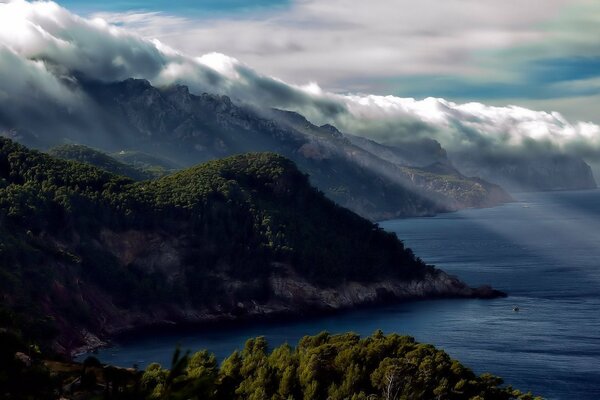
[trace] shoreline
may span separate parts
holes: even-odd
[[[437,269],[437,275],[450,280],[454,284],[459,283],[460,288],[468,292],[431,293],[418,296],[397,296],[390,292],[384,293],[380,291],[375,298],[365,299],[361,302],[335,307],[322,303],[320,307],[315,307],[308,304],[298,304],[294,306],[289,304],[267,304],[248,310],[240,309],[218,314],[204,313],[197,313],[195,318],[186,318],[180,315],[170,319],[163,319],[119,328],[105,334],[101,338],[89,332],[85,335],[89,342],[70,350],[67,357],[72,361],[86,354],[92,356],[95,350],[110,348],[119,340],[129,340],[143,332],[155,335],[162,335],[177,332],[201,332],[225,329],[232,329],[267,323],[283,323],[300,318],[319,318],[348,313],[355,311],[430,300],[463,300],[470,299],[489,300],[508,297],[507,293],[486,285],[475,288],[468,287],[459,280]]]

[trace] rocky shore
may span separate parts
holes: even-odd
[[[72,357],[102,347],[108,346],[115,337],[140,331],[145,329],[183,326],[208,327],[224,323],[234,324],[252,321],[307,316],[323,315],[356,308],[412,301],[441,298],[467,298],[490,299],[508,296],[504,292],[485,286],[471,288],[459,279],[439,270],[433,270],[422,279],[413,281],[390,280],[366,283],[356,282],[346,282],[335,287],[325,288],[316,286],[296,274],[290,269],[282,266],[270,279],[271,298],[265,302],[251,301],[200,309],[175,307],[164,307],[151,313],[135,312],[128,310],[116,310],[113,306],[96,312],[97,331],[82,329],[69,338],[69,342],[56,343],[55,351]],[[232,281],[227,284],[233,288],[243,283]]]

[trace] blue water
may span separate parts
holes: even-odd
[[[265,335],[273,346],[284,342],[295,343],[300,337],[322,331],[339,332],[353,331],[367,336],[377,329],[411,335],[421,341],[435,344],[479,373],[490,372],[504,377],[506,382],[524,390],[530,390],[549,399],[600,399],[600,236],[600,191],[520,194],[517,202],[491,209],[469,210],[435,217],[386,221],[380,226],[395,233],[424,260],[458,276],[472,285],[488,283],[509,293],[510,298],[493,300],[442,300],[418,302],[346,313],[334,316],[281,323],[264,323],[235,328],[206,331],[154,334],[122,342],[115,347],[101,351],[98,356],[102,361],[124,366],[158,361],[167,366],[176,343],[193,350],[207,348],[222,358],[235,349],[240,349],[247,337]],[[513,305],[520,306],[520,312],[512,312]]]

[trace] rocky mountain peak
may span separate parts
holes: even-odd
[[[320,126],[321,129],[330,134],[334,137],[337,138],[342,138],[343,136],[343,134],[334,126],[330,124],[323,124],[325,125]]]

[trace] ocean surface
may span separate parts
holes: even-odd
[[[549,399],[600,399],[600,190],[588,191],[517,194],[517,202],[490,209],[468,210],[434,217],[385,221],[379,225],[395,233],[425,261],[458,276],[471,285],[490,284],[509,293],[509,298],[492,300],[440,300],[406,303],[401,305],[354,311],[332,316],[283,322],[260,323],[231,328],[163,333],[152,332],[124,340],[96,355],[101,361],[123,366],[137,364],[142,367],[155,360],[167,366],[176,345],[193,350],[206,348],[221,358],[242,347],[248,337],[264,335],[272,345],[296,342],[300,337],[326,330],[333,333],[353,331],[366,336],[379,328],[388,333],[407,334],[442,348],[478,373],[489,372],[503,377],[507,383],[523,390],[530,390]],[[512,311],[515,304],[521,311]]]

